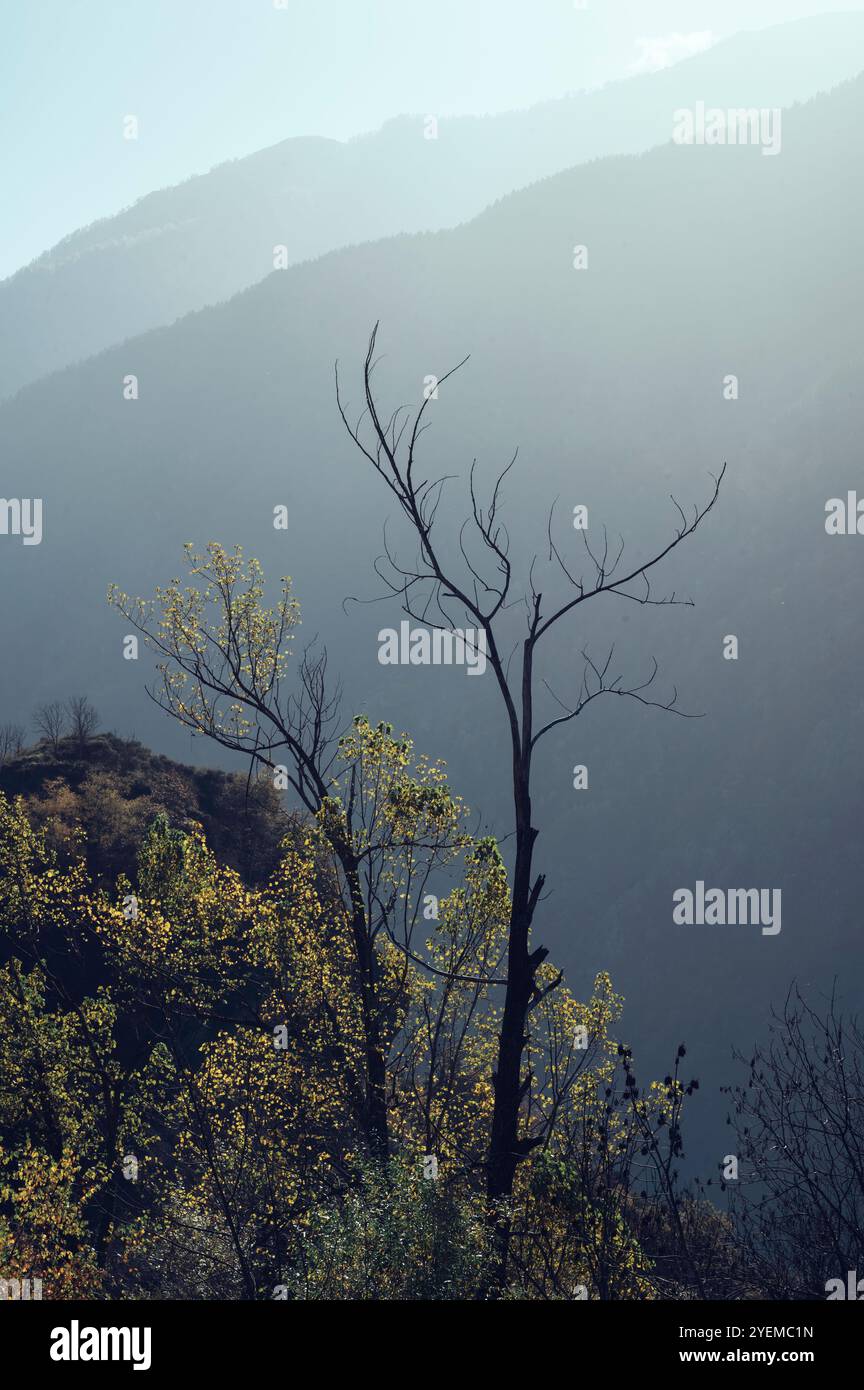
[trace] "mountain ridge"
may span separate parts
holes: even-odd
[[[404,116],[344,143],[315,135],[291,138],[144,196],[125,209],[75,232],[0,283],[0,398],[57,369],[213,303],[220,303],[272,272],[274,246],[284,246],[288,264],[301,264],[332,251],[391,235],[459,226],[504,195],[568,168],[616,154],[639,153],[670,138],[672,110],[701,98],[726,105],[787,106],[864,68],[864,15],[853,12],[784,24],[731,37],[671,67],[512,112],[490,116],[442,118],[438,140],[422,139],[422,118]]]

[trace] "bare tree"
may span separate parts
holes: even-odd
[[[6,723],[0,727],[0,767],[21,753],[24,740],[24,730],[22,726],[12,723]]]
[[[539,719],[535,707],[538,683],[537,655],[555,629],[587,602],[607,595],[647,606],[691,603],[672,594],[654,598],[650,574],[675,548],[692,535],[717,500],[726,464],[714,481],[708,502],[688,517],[673,497],[677,524],[668,544],[633,566],[623,564],[624,540],[611,552],[605,528],[602,547],[593,550],[582,530],[589,579],[577,575],[573,561],[565,558],[553,534],[554,504],[548,515],[548,566],[565,585],[565,596],[545,605],[535,556],[519,584],[513,579],[508,532],[499,518],[503,482],[517,459],[515,454],[497,478],[485,507],[479,502],[475,480],[476,462],[470,467],[467,516],[455,531],[436,533],[436,520],[448,476],[431,478],[418,474],[418,444],[425,429],[428,398],[415,410],[405,405],[382,415],[372,385],[378,324],[370,336],[363,371],[364,410],[352,425],[341,395],[338,362],[335,369],[337,404],[348,433],[389,490],[418,546],[414,562],[407,566],[396,557],[385,535],[385,552],[375,566],[388,594],[398,599],[408,617],[446,632],[462,621],[482,633],[503,706],[511,748],[515,849],[504,1005],[494,1083],[494,1110],[488,1160],[487,1194],[494,1206],[511,1196],[517,1166],[543,1138],[524,1126],[521,1113],[530,1082],[522,1072],[530,1010],[553,984],[538,988],[537,973],[549,950],[531,943],[532,925],[545,878],[533,868],[537,832],[532,819],[532,774],[535,749],[550,731],[577,718],[592,701],[609,694],[679,714],[676,691],[667,699],[652,697],[658,663],[642,678],[628,684],[613,666],[614,648],[598,659],[584,651],[581,684],[574,698],[561,700],[543,684],[560,712]],[[522,604],[526,616],[519,667],[512,676],[504,623],[509,608]],[[502,1278],[507,1265],[508,1226],[503,1220],[499,1228]],[[468,359],[438,378],[439,388]]]
[[[98,728],[99,722],[98,713],[85,696],[79,696],[68,699],[65,706],[71,734],[79,743],[84,744],[90,736]]]
[[[860,1268],[864,1242],[864,1035],[856,1019],[844,1019],[833,994],[822,1009],[813,1008],[794,986],[781,1012],[772,1014],[771,1038],[748,1058],[735,1054],[748,1069],[748,1082],[728,1090],[734,1106],[729,1121],[736,1135],[737,1181],[728,1183],[740,1242],[748,1254],[755,1284],[766,1298],[824,1300],[829,1280],[840,1280],[844,1290],[849,1272]]]
[[[50,745],[53,751],[57,751],[60,739],[64,736],[67,726],[67,714],[62,702],[54,701],[39,706],[34,717],[34,724],[37,730]]]

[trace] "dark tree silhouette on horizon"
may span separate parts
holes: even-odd
[[[99,725],[99,717],[97,712],[86,696],[76,696],[67,700],[66,709],[71,735],[81,744],[86,743],[87,739],[96,731]]]
[[[62,703],[57,701],[40,704],[34,716],[34,726],[55,752],[67,728],[67,712]]]

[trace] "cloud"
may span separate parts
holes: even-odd
[[[639,38],[637,43],[641,51],[637,60],[630,65],[629,71],[634,74],[659,71],[685,58],[706,50],[717,40],[711,29],[684,34],[676,32],[657,38]]]

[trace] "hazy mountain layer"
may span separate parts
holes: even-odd
[[[846,14],[814,18],[737,36],[669,70],[499,116],[440,120],[436,139],[427,139],[426,113],[391,121],[382,130],[347,143],[321,139],[293,139],[142,199],[132,207],[75,233],[0,286],[0,399],[46,373],[225,298],[264,278],[273,268],[275,246],[289,265],[334,249],[396,233],[445,228],[475,216],[492,201],[539,178],[603,155],[639,152],[670,140],[674,110],[695,105],[783,107],[833,86],[864,68],[864,15]]]

